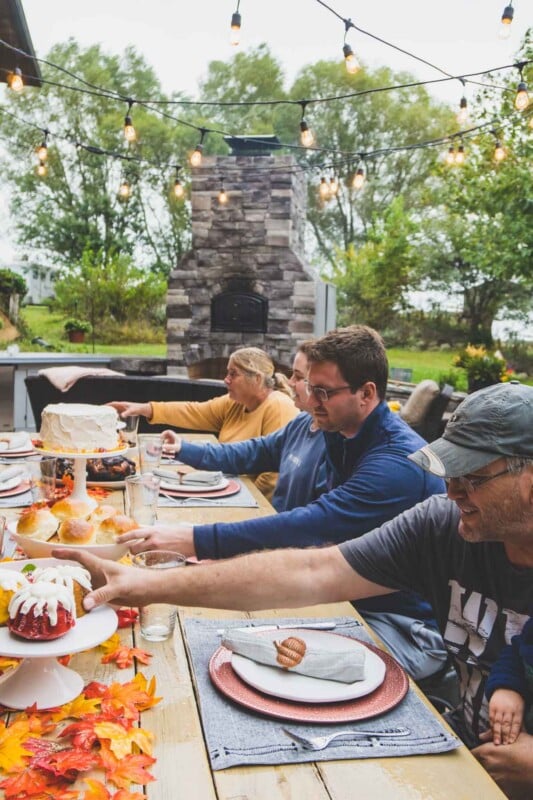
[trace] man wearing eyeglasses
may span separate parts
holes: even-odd
[[[427,471],[447,479],[449,496],[435,495],[363,536],[335,547],[259,553],[192,570],[167,571],[154,578],[132,581],[130,569],[80,553],[76,558],[93,573],[93,585],[104,587],[88,596],[87,607],[112,601],[127,605],[158,602],[250,610],[297,607],[381,595],[401,589],[417,591],[431,603],[447,648],[455,664],[461,683],[461,702],[451,720],[472,751],[508,795],[519,800],[533,796],[533,737],[522,731],[513,745],[495,745],[489,738],[488,706],[484,690],[488,673],[505,645],[524,627],[533,599],[533,388],[513,382],[488,387],[467,397],[458,407],[440,439],[426,445],[409,457]],[[63,557],[70,558],[71,551],[63,551]]]

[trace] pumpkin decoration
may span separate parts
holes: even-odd
[[[283,668],[288,669],[293,668],[301,662],[306,652],[306,644],[302,639],[295,637],[290,637],[280,642],[273,641],[277,652],[277,661]]]

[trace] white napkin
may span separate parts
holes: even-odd
[[[202,485],[215,485],[221,482],[223,478],[223,473],[220,471],[204,471],[196,470],[196,471],[184,474],[181,481],[184,485],[193,485],[197,484]]]
[[[324,647],[310,646],[305,642],[305,631],[292,632],[282,631],[275,631],[275,641],[259,636],[255,633],[241,630],[227,630],[223,636],[221,644],[233,652],[260,663],[316,678],[331,680],[347,683],[364,680],[365,646],[355,643],[353,639],[346,640],[346,644],[333,652],[325,645]],[[305,644],[305,653],[301,654],[302,647],[294,642],[295,638]],[[299,663],[294,662],[301,656]]]
[[[4,484],[21,475],[21,481],[25,471],[24,467],[18,466],[13,466],[6,469],[0,472],[0,490]]]
[[[32,449],[33,445],[27,432],[20,432],[16,433],[8,434],[4,436],[0,436],[0,451],[22,450],[23,448]]]

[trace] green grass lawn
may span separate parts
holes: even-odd
[[[149,344],[145,343],[108,345],[97,342],[93,346],[90,335],[86,337],[86,342],[82,344],[69,343],[63,332],[64,316],[50,311],[44,306],[24,306],[21,313],[29,329],[30,333],[24,342],[20,343],[21,350],[33,351],[39,348],[30,341],[35,336],[39,336],[54,346],[57,351],[76,353],[94,353],[122,356],[166,357],[166,343]],[[398,348],[389,348],[388,353],[390,366],[397,368],[409,368],[413,370],[412,381],[416,383],[430,377],[438,382],[442,376],[453,370],[453,359],[456,354],[456,350],[425,350],[415,351]],[[466,390],[466,378],[459,369],[458,371],[464,379],[456,388]],[[533,385],[533,377],[526,382]]]

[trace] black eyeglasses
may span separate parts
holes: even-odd
[[[307,380],[305,380],[306,392],[309,397],[313,395],[321,403],[327,402],[331,397],[347,389],[353,390],[351,386],[347,385],[331,389],[327,389],[323,387],[311,385]]]
[[[487,482],[511,472],[511,470],[508,466],[506,469],[491,475],[469,478],[462,476],[451,478],[445,478],[446,485],[448,486],[452,480],[457,481],[461,487],[466,493],[470,494],[476,491],[481,486]]]

